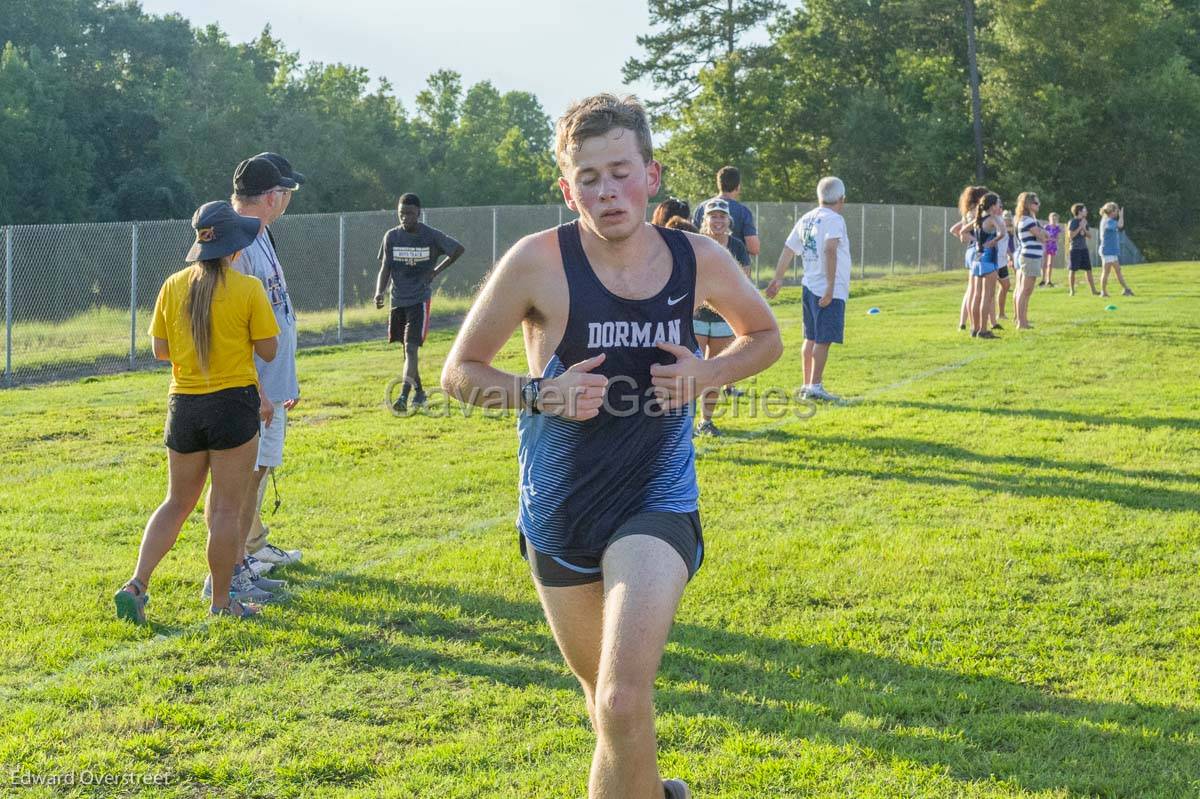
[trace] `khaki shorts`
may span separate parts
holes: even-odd
[[[1021,257],[1019,269],[1022,275],[1027,278],[1040,278],[1042,274],[1042,258],[1038,257],[1037,258]]]

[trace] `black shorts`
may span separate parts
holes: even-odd
[[[213,450],[231,449],[247,443],[258,434],[260,427],[260,401],[257,386],[252,385],[226,389],[207,394],[170,394],[168,402],[168,412],[163,441],[170,450],[184,454]]]
[[[424,343],[429,327],[429,320],[430,300],[406,306],[393,307],[390,314],[388,332],[388,343],[402,342],[407,346],[414,345],[419,347]]]
[[[998,279],[1008,279],[1010,275],[1010,271],[1007,265],[997,268],[996,274]]]
[[[698,570],[703,560],[703,540],[699,512],[681,513],[651,511],[636,514],[621,525],[607,543],[606,547],[621,538],[633,535],[645,535],[660,539],[671,545],[684,561],[690,580]],[[528,562],[534,579],[542,585],[552,587],[568,587],[600,581],[603,577],[601,565],[604,551],[588,555],[564,557],[539,552],[528,543],[524,535],[519,535],[521,556]]]
[[[1090,256],[1090,251],[1087,249],[1070,249],[1070,258],[1069,271],[1090,271],[1092,267]]]

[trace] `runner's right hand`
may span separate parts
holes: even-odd
[[[377,294],[374,299],[376,308],[381,310],[384,306],[384,294]]]
[[[604,362],[606,355],[602,353],[571,366],[562,374],[555,378],[544,380],[540,388],[538,405],[543,413],[549,414],[576,421],[584,421],[597,416],[604,401],[608,380],[605,376],[590,373]]]

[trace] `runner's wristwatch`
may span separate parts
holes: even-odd
[[[532,414],[540,414],[541,410],[538,406],[538,401],[540,397],[540,386],[543,378],[532,378],[523,385],[521,393],[522,399],[522,407],[528,412]]]

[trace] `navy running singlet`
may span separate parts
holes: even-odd
[[[669,412],[661,409],[651,393],[650,365],[674,363],[675,357],[655,345],[660,340],[678,344],[700,355],[692,327],[696,273],[695,253],[683,232],[656,227],[672,254],[672,271],[666,286],[655,296],[642,300],[623,299],[608,291],[595,274],[582,247],[578,225],[574,221],[556,229],[569,291],[569,314],[564,334],[542,376],[555,378],[572,365],[605,352],[606,360],[593,372],[610,378],[606,402],[597,417],[580,423],[549,414],[521,414],[518,421],[520,480],[519,528],[536,550],[553,556],[598,555],[621,524],[635,514],[650,511],[687,513],[698,510],[698,490],[691,430],[692,406]]]

